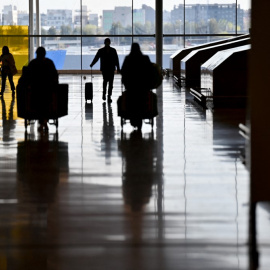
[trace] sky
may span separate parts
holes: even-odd
[[[109,0],[104,4],[105,1],[89,0],[82,0],[82,4],[88,6],[92,13],[99,13],[100,16],[103,9],[114,9],[115,6],[131,6],[132,0]],[[79,8],[80,2],[81,0],[40,0],[40,10],[42,13],[46,13],[48,9],[70,9],[74,10]],[[28,0],[1,0],[0,9],[2,5],[13,5],[17,6],[18,10],[28,10]],[[186,4],[192,4],[196,3],[207,4],[207,3],[211,4],[216,3],[235,3],[235,0],[185,0]],[[182,0],[163,0],[163,8],[168,11],[172,10],[174,6],[184,2]],[[155,0],[133,0],[134,8],[141,8],[142,4],[145,4],[154,8],[155,4]],[[251,0],[237,0],[237,3],[240,4],[241,8],[247,9],[251,7],[250,6]],[[36,1],[37,0],[33,0],[35,4]]]

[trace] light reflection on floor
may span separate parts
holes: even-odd
[[[116,101],[121,92],[120,77],[116,75],[111,104],[103,103],[101,97],[102,80],[98,74],[94,78],[94,103],[85,103],[83,92],[85,80],[79,75],[60,75],[60,82],[69,84],[69,115],[59,119],[59,128],[57,134],[55,126],[50,126],[49,134],[38,134],[36,124],[28,127],[26,135],[23,119],[17,118],[16,99],[12,100],[10,89],[6,91],[0,105],[1,122],[0,143],[0,269],[62,269],[109,269],[113,267],[119,269],[208,269],[248,269],[248,174],[238,155],[244,143],[237,130],[238,124],[244,121],[244,112],[240,110],[217,110],[213,112],[201,109],[185,91],[174,87],[171,80],[164,80],[163,87],[157,91],[159,115],[152,130],[150,125],[144,124],[141,132],[134,131],[128,122],[122,130],[117,112]],[[270,245],[269,224],[269,212],[259,208],[259,239],[263,244],[260,269],[268,269]]]

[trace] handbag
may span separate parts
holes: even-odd
[[[15,65],[12,65],[10,68],[12,75],[14,75],[18,73],[17,69]]]

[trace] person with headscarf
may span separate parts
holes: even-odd
[[[137,93],[137,95],[144,93],[151,90],[151,76],[150,72],[152,71],[152,64],[150,60],[149,56],[145,55],[141,52],[140,45],[137,43],[132,43],[130,54],[125,57],[123,64],[121,69],[122,81],[127,91]]]
[[[38,131],[42,132],[43,130],[48,131],[48,127],[47,123],[48,123],[50,103],[52,102],[52,95],[56,88],[58,84],[58,74],[53,61],[45,57],[46,55],[46,51],[44,47],[38,47],[36,51],[36,58],[31,61],[28,66],[27,76],[28,76],[30,90],[34,96],[36,101],[35,106],[38,115],[39,123]]]
[[[152,73],[153,66],[150,60],[149,56],[143,54],[138,43],[132,43],[130,54],[125,57],[121,70],[122,82],[125,87],[126,91],[127,105],[130,116],[130,121],[131,125],[141,130],[143,116],[145,109],[145,105],[147,102],[148,94],[151,89]]]

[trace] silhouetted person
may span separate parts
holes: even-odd
[[[58,83],[58,74],[53,61],[45,57],[46,51],[44,47],[39,47],[36,51],[36,59],[33,59],[29,64],[27,73],[28,73],[30,91],[34,96],[35,104],[35,108],[38,114],[39,124],[38,131],[44,131],[42,130],[48,131],[48,127],[47,122],[48,122],[50,105],[52,102],[52,95],[56,88]]]
[[[100,58],[100,69],[102,73],[103,77],[103,94],[102,99],[106,101],[107,84],[109,84],[108,89],[108,94],[107,99],[110,103],[112,101],[111,98],[113,86],[114,74],[117,67],[117,72],[120,72],[119,60],[118,57],[117,52],[114,48],[110,47],[111,42],[109,38],[106,38],[104,41],[105,46],[103,48],[99,49],[92,62],[90,65],[91,69]]]
[[[28,66],[23,66],[22,70],[22,74],[20,78],[18,79],[18,83],[16,87],[17,91],[17,96],[19,91],[20,92],[21,89],[27,89],[29,86],[29,70]]]
[[[13,74],[14,76],[17,72],[16,66],[15,65],[15,61],[13,55],[9,52],[9,48],[7,46],[3,46],[2,50],[2,54],[0,57],[0,62],[2,62],[1,75],[2,79],[2,83],[0,95],[3,95],[5,90],[6,82],[6,78],[8,77],[10,85],[12,92],[13,96],[15,93],[15,86],[13,80]]]
[[[127,91],[128,103],[128,108],[129,112],[134,116],[130,119],[131,125],[136,126],[140,129],[142,124],[142,113],[144,106],[146,102],[147,94],[151,89],[151,74],[153,66],[148,56],[143,54],[138,43],[132,43],[130,54],[126,56],[121,69],[122,81]]]
[[[138,95],[146,92],[151,89],[151,77],[150,72],[152,69],[152,64],[149,57],[141,52],[140,45],[137,43],[132,43],[130,54],[125,57],[123,64],[121,69],[122,81],[127,91],[132,91]]]

